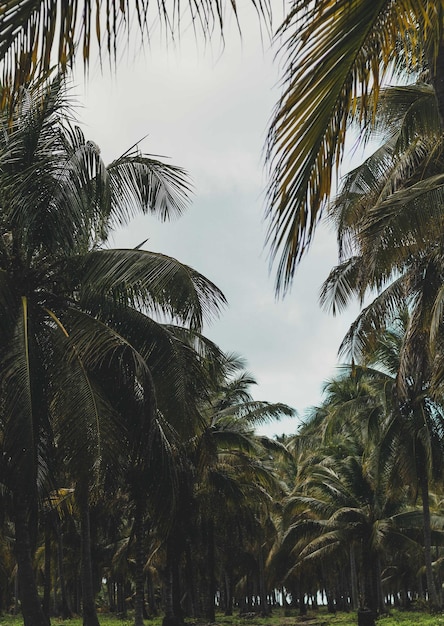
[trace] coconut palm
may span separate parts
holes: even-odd
[[[185,555],[187,592],[193,616],[201,616],[214,621],[216,585],[222,569],[216,567],[217,560],[222,562],[227,580],[228,597],[232,593],[234,584],[229,545],[234,541],[240,527],[260,527],[256,517],[271,500],[270,493],[278,488],[272,469],[266,462],[266,455],[283,453],[285,449],[278,443],[254,434],[254,426],[282,415],[292,415],[293,411],[286,405],[253,400],[248,388],[255,382],[249,373],[243,372],[239,375],[233,375],[243,362],[228,356],[222,374],[215,378],[213,393],[206,399],[202,399],[196,413],[194,423],[188,425],[188,434],[182,428],[182,462],[179,469],[179,487],[173,524],[169,527],[166,542],[166,578],[168,604],[164,624],[176,624],[184,620],[176,598],[179,591],[179,570],[180,556]],[[201,592],[201,598],[196,596],[196,586]],[[233,533],[227,536],[229,528]]]
[[[444,95],[441,76],[444,57],[442,34],[442,3],[438,1],[409,0],[405,2],[382,0],[316,0],[308,6],[304,0],[295,0],[278,34],[281,38],[281,51],[284,58],[283,93],[276,107],[268,138],[268,159],[272,171],[268,194],[269,238],[272,259],[280,255],[277,273],[277,289],[284,292],[289,287],[298,262],[311,243],[317,225],[331,193],[334,171],[341,165],[347,134],[352,120],[364,127],[373,116],[386,78],[404,76],[406,72],[427,70],[434,89],[440,118],[444,118]]]
[[[295,412],[285,404],[254,401],[247,388],[256,382],[246,371],[239,376],[235,376],[221,386],[206,411],[206,418],[200,430],[193,439],[192,461],[196,469],[196,501],[200,525],[207,529],[208,566],[209,580],[213,580],[213,586],[208,589],[205,617],[214,621],[215,615],[214,599],[215,595],[214,548],[218,530],[227,525],[232,528],[240,508],[248,509],[242,516],[251,518],[250,527],[257,527],[263,531],[269,526],[272,495],[281,493],[281,487],[274,474],[273,468],[266,461],[267,456],[273,454],[277,456],[285,454],[285,448],[275,441],[255,435],[253,427],[284,415],[291,416]],[[254,553],[259,579],[261,611],[264,616],[268,613],[265,589],[264,565],[266,560],[264,535],[261,531],[261,538]]]
[[[376,122],[390,134],[388,140],[357,169],[349,174],[341,191],[332,208],[332,216],[337,225],[341,264],[332,271],[323,288],[322,300],[337,311],[346,304],[353,293],[362,300],[369,291],[377,294],[356,319],[340,348],[354,361],[359,363],[364,353],[370,356],[382,330],[391,326],[397,318],[405,322],[398,346],[398,361],[391,361],[391,374],[396,373],[397,410],[401,418],[398,424],[410,431],[409,441],[415,442],[416,458],[425,518],[425,543],[427,578],[432,605],[438,601],[434,588],[431,565],[428,493],[434,433],[440,431],[441,410],[433,401],[431,387],[434,380],[440,378],[438,362],[442,340],[441,313],[443,263],[442,254],[442,217],[441,212],[442,180],[441,135],[438,111],[433,93],[428,85],[415,85],[408,88],[394,88],[383,93],[385,100],[377,112]]]
[[[381,568],[393,545],[409,545],[408,531],[418,534],[422,521],[420,513],[412,507],[407,511],[409,490],[397,480],[397,469],[394,456],[387,453],[388,399],[384,374],[378,377],[375,371],[352,368],[328,384],[323,405],[323,438],[300,458],[300,469],[294,489],[287,501],[284,516],[288,528],[274,559],[279,562],[286,556],[288,578],[313,566],[318,560],[325,562],[327,555],[349,572],[348,593],[357,603],[359,578],[360,606],[376,612],[384,611],[381,577]],[[322,577],[330,595],[328,582],[338,576],[339,571],[330,571],[325,565]],[[293,567],[288,571],[289,561]]]
[[[32,569],[33,527],[37,520],[39,491],[50,479],[53,448],[58,449],[76,477],[76,490],[84,518],[84,542],[88,541],[89,492],[92,478],[116,459],[125,428],[124,416],[111,404],[102,375],[107,363],[120,363],[123,371],[137,374],[138,385],[145,395],[147,423],[154,407],[152,380],[147,358],[156,342],[156,314],[168,316],[199,331],[205,318],[219,308],[224,298],[218,289],[201,275],[171,258],[141,250],[112,250],[103,247],[112,224],[124,222],[136,211],[157,213],[164,217],[185,207],[188,188],[183,170],[165,165],[133,149],[105,168],[98,147],[85,139],[80,129],[68,120],[63,79],[58,78],[47,85],[22,92],[13,117],[3,117],[0,150],[0,229],[1,305],[2,311],[0,364],[2,452],[7,461],[3,477],[12,496],[20,590],[25,624],[45,625],[49,622],[42,612]],[[134,346],[126,333],[137,317],[141,340]],[[85,623],[97,623],[92,606]],[[160,366],[167,368],[168,364],[160,360]],[[89,551],[85,544],[84,560]]]

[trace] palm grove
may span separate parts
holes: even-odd
[[[102,12],[89,2],[7,1],[0,6],[0,54],[3,60],[3,111],[0,143],[1,411],[1,528],[0,609],[21,608],[26,626],[47,626],[51,614],[82,612],[85,626],[98,625],[97,604],[123,614],[131,607],[136,625],[161,610],[166,626],[180,624],[187,615],[214,621],[215,609],[269,612],[279,596],[302,612],[322,596],[331,609],[366,609],[382,614],[390,603],[427,602],[432,610],[442,606],[443,485],[442,322],[443,313],[442,8],[441,2],[338,0],[295,1],[277,34],[284,57],[283,90],[268,135],[270,244],[272,260],[280,254],[276,289],[285,292],[323,214],[337,230],[339,261],[322,286],[321,303],[337,313],[355,296],[364,306],[340,347],[345,364],[339,376],[326,385],[324,403],[309,412],[294,437],[271,440],[254,434],[257,423],[293,412],[289,407],[255,401],[249,393],[252,380],[238,357],[225,354],[202,334],[204,323],[223,309],[225,297],[211,281],[178,261],[143,249],[113,250],[106,245],[111,230],[139,211],[165,218],[186,208],[189,189],[186,173],[132,149],[106,166],[96,145],[85,138],[70,111],[63,73],[78,50],[88,63],[93,30],[111,57],[116,54],[119,31],[134,19],[144,37],[149,36],[150,8],[146,2],[109,2]],[[353,124],[362,142],[377,136],[379,148],[344,179],[341,189],[327,207],[334,168],[340,164],[347,132]],[[226,9],[237,6],[208,0],[192,6],[191,16],[205,37],[222,24]],[[160,9],[165,26],[174,29],[181,25],[175,3]],[[260,19],[269,26],[272,5],[254,2]],[[383,87],[387,74],[403,78],[403,86]],[[62,75],[47,77],[55,55]]]

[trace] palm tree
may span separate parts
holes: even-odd
[[[355,363],[365,354],[371,356],[381,331],[403,315],[406,324],[399,348],[398,362],[391,361],[391,374],[396,373],[397,411],[404,428],[411,429],[409,440],[415,442],[416,460],[424,510],[424,534],[428,588],[432,605],[439,603],[434,586],[431,566],[428,500],[428,486],[431,464],[431,443],[435,428],[440,429],[440,413],[430,395],[441,337],[440,303],[442,298],[442,252],[440,248],[442,218],[437,202],[442,193],[441,180],[442,162],[439,149],[441,138],[434,123],[424,122],[423,110],[433,111],[432,120],[438,121],[436,102],[431,101],[429,87],[421,85],[407,89],[395,89],[386,93],[386,111],[382,110],[382,123],[388,119],[387,111],[393,111],[393,103],[404,101],[394,118],[399,124],[398,129],[379,150],[348,176],[332,211],[338,230],[341,264],[331,272],[323,287],[322,300],[337,311],[346,304],[353,293],[362,300],[368,291],[376,291],[377,295],[354,322],[341,347]]]
[[[266,462],[266,455],[283,453],[283,447],[278,443],[254,434],[254,426],[282,415],[293,415],[293,410],[286,405],[253,400],[248,388],[255,380],[246,372],[234,375],[243,362],[228,355],[222,372],[214,378],[212,391],[207,398],[202,398],[194,417],[187,425],[181,419],[181,456],[178,460],[178,489],[172,523],[169,527],[166,542],[166,565],[165,578],[167,606],[164,624],[179,624],[184,620],[178,600],[180,577],[179,561],[183,555],[186,563],[185,585],[193,615],[214,621],[216,587],[223,568],[228,596],[232,593],[234,585],[228,541],[233,542],[239,527],[245,526],[262,528],[255,517],[272,501],[270,493],[278,488],[272,469]],[[216,568],[217,561],[222,561],[223,567]],[[234,533],[227,537],[227,529]],[[258,557],[256,572],[260,570]],[[199,598],[195,588],[200,589]],[[228,597],[228,605],[233,599]]]
[[[328,384],[323,409],[322,440],[315,436],[316,442],[312,450],[307,449],[299,462],[299,474],[293,491],[287,500],[284,516],[287,530],[274,557],[277,563],[286,557],[287,577],[304,572],[320,560],[324,563],[323,572],[324,585],[331,579],[331,588],[339,573],[326,565],[326,556],[349,573],[349,593],[356,604],[358,595],[358,577],[360,581],[360,607],[366,607],[375,613],[384,611],[381,575],[383,561],[387,559],[392,545],[410,545],[408,532],[418,533],[422,523],[421,514],[413,507],[407,508],[409,492],[396,478],[397,469],[395,457],[387,454],[387,409],[384,377],[372,371],[353,368]],[[320,413],[319,408],[315,413],[316,422]]]
[[[268,162],[273,169],[268,191],[269,240],[272,260],[280,255],[277,273],[277,290],[284,292],[290,285],[298,262],[308,248],[332,190],[333,174],[341,165],[347,133],[353,120],[361,127],[366,126],[374,115],[384,81],[389,76],[404,76],[409,72],[427,69],[436,99],[440,118],[444,119],[444,95],[442,77],[444,57],[444,41],[442,37],[442,4],[437,1],[409,0],[405,2],[386,0],[316,0],[307,7],[305,0],[295,0],[278,33],[285,62],[282,95],[276,107],[268,138]]]
[[[60,3],[55,0],[6,0],[0,10],[0,60],[2,64],[2,85],[10,88],[3,91],[4,96],[14,94],[18,87],[27,83],[34,77],[46,74],[56,65],[62,72],[71,66],[76,56],[81,55],[86,70],[94,50],[102,63],[104,53],[115,63],[122,42],[123,30],[128,41],[137,32],[140,37],[140,43],[149,42],[154,28],[159,28],[160,34],[173,39],[184,30],[190,28],[197,34],[201,33],[208,38],[218,30],[223,36],[224,24],[231,14],[239,21],[237,4],[231,0],[202,0],[197,3],[190,0],[186,6],[177,1],[160,4],[154,9],[147,0],[111,0],[105,3],[85,3],[74,0]],[[260,22],[270,27],[272,3],[268,0],[250,0]]]
[[[199,331],[205,318],[218,310],[224,300],[220,291],[200,274],[170,258],[142,250],[111,250],[103,247],[109,230],[115,222],[124,222],[136,211],[152,211],[165,217],[184,208],[188,189],[183,170],[157,162],[133,149],[105,168],[96,145],[86,141],[79,128],[68,122],[63,79],[58,78],[47,85],[22,92],[13,117],[3,116],[0,150],[1,172],[0,258],[2,323],[1,328],[0,383],[2,390],[1,424],[3,458],[8,460],[3,479],[12,495],[20,592],[25,625],[45,626],[49,623],[40,606],[32,566],[33,528],[37,520],[39,492],[50,480],[54,445],[74,472],[78,471],[76,488],[84,513],[85,543],[87,539],[90,479],[115,459],[125,426],[123,416],[112,406],[101,376],[106,364],[120,362],[123,371],[137,372],[138,384],[148,398],[153,394],[149,365],[145,359],[155,341],[155,333],[145,334],[136,347],[125,335],[136,317],[142,332],[155,328],[154,313],[169,316]],[[92,614],[84,624],[96,624],[96,617]],[[147,421],[154,402],[147,403]],[[89,550],[85,544],[84,559]]]
[[[249,509],[251,519],[256,521],[256,525],[250,521],[250,527],[258,526],[261,532],[255,555],[259,580],[261,612],[264,616],[268,614],[265,589],[265,551],[264,530],[269,525],[272,494],[280,494],[281,488],[272,468],[265,460],[268,455],[280,456],[286,451],[278,442],[254,434],[254,426],[285,415],[290,416],[295,412],[284,404],[255,401],[247,388],[256,381],[246,372],[240,374],[221,385],[207,409],[205,419],[192,441],[192,452],[193,464],[197,471],[195,476],[196,506],[200,518],[199,524],[207,530],[207,547],[208,553],[206,569],[210,583],[207,593],[205,617],[211,621],[215,619],[214,599],[216,590],[214,564],[214,555],[217,532],[226,524],[232,528],[234,519],[241,508]]]

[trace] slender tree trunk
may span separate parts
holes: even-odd
[[[192,556],[191,551],[190,542],[187,540],[185,548],[185,574],[187,589],[187,593],[189,597],[190,612],[189,617],[196,618],[198,613],[197,609],[196,586],[196,582],[194,573]]]
[[[437,610],[439,607],[439,601],[434,580],[432,565],[431,540],[431,523],[429,497],[428,478],[425,470],[421,472],[420,481],[423,512],[424,548],[424,554],[426,578],[429,601],[431,610]]]
[[[147,587],[147,597],[149,610],[149,614],[153,617],[158,616],[158,606],[156,598],[154,589],[153,578],[149,570],[146,577]]]
[[[261,617],[268,617],[271,613],[270,607],[268,604],[266,589],[265,572],[265,565],[264,560],[263,549],[261,545],[259,548],[258,561],[259,559],[259,587],[261,607]]]
[[[36,583],[32,560],[31,537],[29,523],[29,509],[26,496],[23,494],[15,494],[14,501],[15,545],[15,552],[18,569],[18,586],[22,612],[24,622],[24,626],[49,626],[49,619],[44,613],[41,604]]]
[[[386,613],[386,606],[384,598],[383,590],[382,586],[381,563],[379,555],[375,558],[375,586],[377,594],[378,612],[380,614]]]
[[[211,623],[215,622],[215,594],[216,590],[215,569],[215,557],[214,534],[214,523],[212,519],[208,519],[206,525],[207,559],[207,588],[205,596],[205,618]]]
[[[50,514],[47,512],[44,517],[44,547],[45,545],[44,554],[44,592],[42,606],[44,613],[49,617],[50,613],[51,591],[51,541],[50,522],[49,518]]]
[[[61,529],[59,520],[56,521],[57,543],[57,556],[58,572],[61,600],[61,604],[60,615],[63,620],[72,618],[72,614],[69,603],[66,588],[64,564],[63,551],[63,534]]]
[[[81,576],[82,590],[83,626],[100,626],[96,612],[93,581],[92,570],[90,522],[89,497],[87,485],[83,485],[79,488],[78,497],[78,503],[80,511],[81,551]]]
[[[225,591],[225,615],[230,617],[233,613],[233,589],[232,576],[226,569],[224,573]]]
[[[135,577],[134,626],[144,626],[144,609],[144,565],[145,561],[144,556],[144,523],[143,519],[144,513],[144,508],[142,502],[138,501],[135,508],[134,523],[135,553]]]
[[[182,626],[183,622],[182,616],[180,610],[180,606],[178,609],[178,577],[177,564],[180,556],[177,550],[176,543],[174,539],[174,529],[167,540],[167,549],[164,586],[165,614],[163,619],[162,626]]]
[[[355,547],[352,543],[350,546],[350,577],[351,593],[352,609],[357,610],[359,603],[358,578],[356,564]]]

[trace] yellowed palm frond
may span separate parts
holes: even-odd
[[[277,292],[285,292],[291,283],[297,264],[311,243],[316,226],[332,190],[332,181],[343,156],[346,135],[351,119],[366,123],[375,113],[380,88],[388,72],[398,65],[411,66],[423,58],[424,46],[439,37],[439,3],[427,3],[423,0],[316,0],[312,3],[297,0],[292,11],[278,33],[283,39],[281,51],[285,58],[286,68],[283,79],[283,93],[276,107],[267,142],[267,161],[272,170],[267,194],[269,227],[267,242],[272,263],[280,255],[276,284]]]

